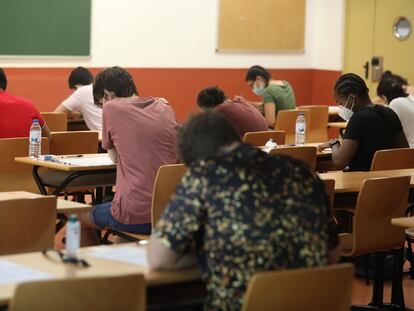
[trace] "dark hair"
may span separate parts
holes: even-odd
[[[235,142],[240,142],[240,136],[230,123],[221,115],[213,111],[210,110],[194,116],[179,129],[177,146],[179,157],[186,165],[190,165],[198,160],[214,158],[218,156],[221,148],[229,145]]]
[[[253,81],[255,80],[257,76],[259,76],[265,79],[267,85],[271,77],[271,76],[270,72],[265,69],[264,67],[257,65],[256,65],[249,68],[246,75],[245,81]]]
[[[393,78],[385,78],[380,81],[377,88],[377,95],[380,96],[385,96],[389,104],[393,99],[397,98],[402,97],[407,97],[408,95],[403,88],[403,86],[400,81],[397,80]]]
[[[381,77],[381,80],[383,80],[387,79],[392,78],[404,86],[407,86],[408,84],[408,80],[398,75],[392,73],[392,72],[388,70],[384,72]]]
[[[5,92],[7,85],[7,80],[6,75],[3,69],[1,67],[0,70],[0,89],[3,89]]]
[[[359,76],[355,74],[351,73],[347,73],[340,76],[335,84],[334,90],[337,95],[341,97],[347,98],[348,96],[352,94],[358,97],[363,98],[369,98],[369,90],[364,80]]]
[[[213,108],[221,104],[225,101],[226,98],[224,93],[221,89],[216,86],[214,87],[209,87],[202,90],[198,95],[197,99],[197,103],[200,108]]]
[[[74,89],[76,85],[82,85],[82,86],[91,84],[93,81],[93,76],[91,72],[87,69],[83,67],[76,67],[70,74],[68,80],[68,84],[70,89]]]
[[[93,91],[94,101],[96,105],[101,106],[100,101],[104,96],[104,90],[114,93],[116,97],[130,97],[134,95],[138,95],[136,87],[132,77],[126,70],[120,67],[116,66],[115,67],[107,68],[99,73],[96,77],[93,86]]]

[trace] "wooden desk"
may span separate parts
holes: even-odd
[[[328,127],[343,129],[345,129],[347,126],[347,122],[329,122],[328,125]]]
[[[67,130],[70,131],[80,131],[89,130],[83,118],[78,118],[74,119],[68,119],[67,122]]]
[[[91,209],[91,205],[76,202],[67,200],[57,199],[57,206],[56,208],[58,213],[71,213],[82,212],[87,211]],[[0,201],[10,200],[15,199],[29,199],[42,197],[42,195],[34,193],[23,191],[15,191],[11,192],[0,192]]]
[[[91,266],[88,268],[80,268],[71,264],[66,264],[59,262],[52,261],[44,256],[39,252],[14,255],[0,256],[0,260],[6,260],[43,272],[47,273],[57,278],[62,278],[73,277],[77,278],[97,276],[109,276],[122,275],[134,273],[141,273],[145,275],[147,288],[151,288],[165,286],[176,286],[181,283],[196,282],[200,282],[200,278],[201,274],[197,268],[177,270],[178,271],[160,272],[150,271],[148,267],[115,261],[84,255],[89,251],[97,247],[88,247],[80,249],[80,257],[86,259]],[[9,303],[13,296],[17,283],[0,285],[0,305],[4,305]],[[127,245],[133,247],[141,247],[134,243],[120,244],[112,246],[98,246],[101,247],[121,247]]]
[[[396,226],[398,226],[406,228],[414,228],[414,217],[401,217],[399,218],[395,218],[391,219],[391,223]]]

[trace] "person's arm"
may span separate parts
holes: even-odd
[[[82,116],[80,112],[76,111],[73,111],[73,112],[62,105],[64,104],[59,104],[59,105],[55,110],[54,112],[65,113],[67,115],[68,119],[73,119],[80,118]]]
[[[329,142],[324,143],[317,146],[318,150],[321,151],[328,148],[332,148],[332,162],[336,168],[341,170],[345,168],[350,162],[354,156],[359,146],[359,142],[355,140],[349,139],[344,139],[341,144],[337,143],[331,147],[331,143]]]
[[[269,128],[274,128],[275,124],[276,114],[276,104],[273,102],[269,102],[264,104],[264,116],[266,120],[267,124]]]
[[[407,139],[403,131],[402,131],[398,134],[397,134],[394,140],[394,147],[397,148],[408,148],[409,146]]]
[[[48,127],[46,123],[45,123],[43,127],[42,128],[42,137],[46,137],[49,138],[51,137],[50,133],[50,129]]]
[[[117,163],[118,157],[118,155],[115,147],[111,148],[107,150],[109,158],[113,161],[111,162]]]

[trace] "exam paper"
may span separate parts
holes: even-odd
[[[11,284],[25,282],[30,281],[51,279],[54,277],[49,274],[27,267],[19,264],[17,264],[7,260],[0,260],[0,285]]]
[[[146,249],[143,247],[132,247],[128,246],[120,247],[101,247],[96,248],[93,250],[86,253],[87,256],[96,257],[105,259],[110,260],[123,262],[141,266],[148,267],[148,264],[146,256]]]
[[[58,158],[61,163],[77,166],[95,166],[108,165],[112,165],[114,164],[110,158],[108,157],[75,157],[73,158],[68,157],[64,158]]]

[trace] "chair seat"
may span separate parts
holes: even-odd
[[[79,177],[73,180],[65,189],[89,188],[93,188],[97,187],[102,186],[114,185],[116,180],[116,174],[112,173],[106,173],[108,174],[103,174],[87,175]],[[56,187],[62,183],[72,172],[68,172],[53,170],[47,170],[46,172],[39,174],[44,183],[51,186]]]
[[[340,234],[339,234],[341,250],[341,255],[346,256],[351,256],[353,251],[353,235],[349,233],[342,233]]]
[[[411,239],[414,239],[414,228],[408,228],[410,229],[406,229],[405,232],[406,236]]]

